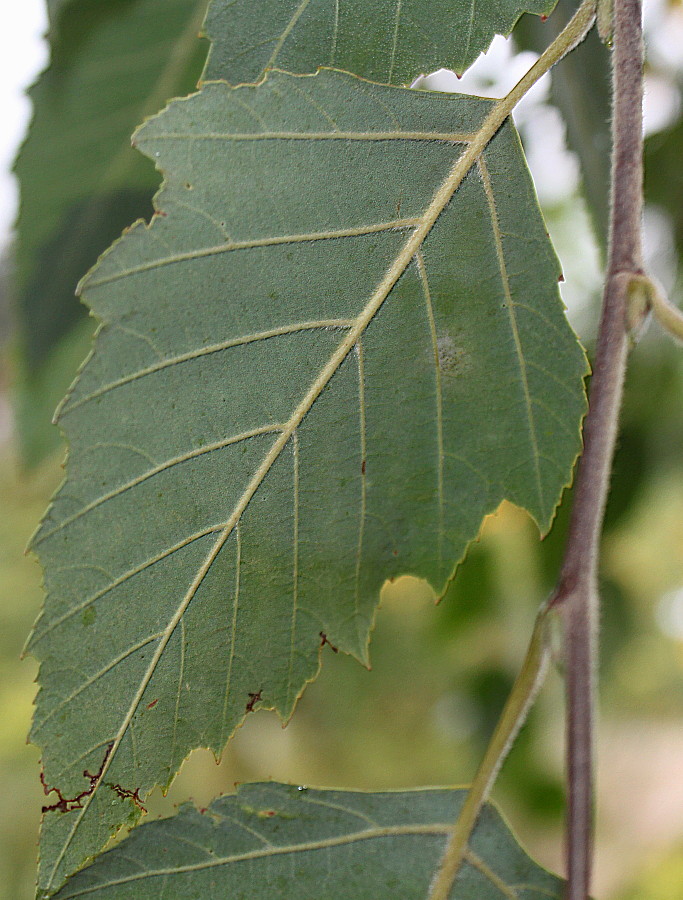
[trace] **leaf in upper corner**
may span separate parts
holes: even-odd
[[[152,212],[151,196],[160,181],[152,166],[130,147],[130,135],[145,115],[155,112],[172,96],[195,87],[206,49],[198,37],[207,0],[55,0],[49,5],[52,63],[30,92],[34,107],[34,120],[15,167],[21,185],[21,208],[17,226],[16,262],[21,378],[17,397],[20,439],[26,463],[35,464],[59,443],[59,433],[50,425],[54,409],[71,382],[74,368],[62,365],[64,357],[85,356],[92,341],[85,310],[74,295],[78,279],[130,222]]]
[[[207,900],[261,900],[301,900],[309,897],[323,900],[423,900],[467,791],[438,789],[374,794],[346,791],[321,791],[276,784],[243,785],[235,796],[220,797],[202,814],[189,803],[176,816],[140,826],[124,843],[101,856],[94,865],[75,876],[57,895],[57,900],[156,900],[163,895],[182,900],[201,897]],[[522,850],[493,806],[483,809],[450,896],[452,900],[499,900],[504,897],[526,900],[561,900],[564,883],[533,862]]]
[[[409,83],[422,73],[445,66],[461,73],[487,48],[496,34],[509,34],[523,12],[549,16],[557,0],[500,0],[494,4],[486,0],[363,0],[262,0],[257,5],[251,0],[213,0],[207,14],[206,29],[212,43],[203,80],[224,79],[233,84],[257,81],[269,67],[300,73],[312,72],[319,66],[336,67],[382,83]]]
[[[30,646],[43,663],[32,739],[42,747],[46,782],[53,791],[43,829],[41,883],[53,890],[105,842],[156,784],[167,785],[191,748],[208,745],[218,754],[248,710],[271,706],[287,719],[304,685],[318,673],[320,646],[327,642],[364,660],[379,591],[386,579],[413,572],[442,592],[485,517],[506,497],[527,509],[546,532],[580,446],[579,429],[584,409],[585,357],[565,318],[557,287],[559,272],[513,126],[503,126],[470,171],[457,162],[491,110],[491,101],[378,86],[328,69],[308,78],[273,72],[261,86],[234,89],[217,81],[145,124],[136,142],[163,169],[166,180],[152,225],[137,224],[105,255],[83,285],[84,298],[103,323],[92,355],[61,409],[60,421],[71,443],[68,476],[33,543],[44,566],[48,597]]]

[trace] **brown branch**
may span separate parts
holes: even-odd
[[[598,579],[598,553],[616,438],[628,349],[627,306],[630,283],[634,275],[642,274],[641,224],[642,210],[642,73],[643,57],[641,0],[615,0],[613,71],[613,124],[612,197],[610,223],[610,246],[602,314],[590,393],[590,404],[584,430],[584,452],[580,461],[568,540],[559,581],[552,603],[564,615],[567,681],[567,766],[568,788],[567,835],[567,900],[586,900],[589,894],[592,858],[593,780],[593,716],[597,643]]]

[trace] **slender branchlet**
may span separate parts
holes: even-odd
[[[458,872],[466,856],[471,835],[479,815],[502,765],[542,685],[551,655],[550,650],[551,645],[550,634],[552,612],[545,603],[538,613],[528,650],[521,668],[465,800],[452,832],[440,867],[431,886],[429,900],[447,900]]]
[[[613,58],[612,185],[609,252],[602,312],[590,392],[589,409],[584,428],[584,449],[578,468],[570,527],[559,583],[551,603],[565,620],[565,657],[567,677],[567,767],[568,791],[567,830],[567,900],[586,900],[589,894],[592,862],[593,806],[593,729],[597,643],[598,589],[598,553],[616,438],[629,343],[629,297],[633,278],[642,275],[642,250],[641,233],[643,176],[642,159],[642,77],[643,55],[641,0],[614,0]]]

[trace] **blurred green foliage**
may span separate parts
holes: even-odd
[[[0,710],[0,782],[3,786],[0,796],[0,899],[5,900],[22,900],[33,896],[35,877],[35,857],[42,790],[38,778],[38,750],[26,745],[37,666],[32,659],[18,660],[29,628],[38,611],[41,600],[40,570],[35,560],[24,556],[24,547],[44,508],[46,499],[59,482],[59,469],[52,463],[29,479],[20,479],[7,446],[0,448]]]
[[[610,105],[609,91],[610,63],[596,30],[592,30],[586,39],[553,73],[551,84],[551,99],[562,114],[566,125],[568,146],[579,158],[587,204],[599,243],[604,248],[606,244],[609,204],[610,131],[609,125]],[[560,32],[576,10],[575,0],[559,0],[554,13],[546,21],[526,14],[515,29],[515,42],[522,49],[528,49],[540,54]]]

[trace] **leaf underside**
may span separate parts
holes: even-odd
[[[490,101],[377,86],[336,71],[305,77],[273,73],[259,87],[232,88],[216,82],[145,124],[136,141],[163,169],[166,180],[151,227],[138,222],[87,277],[83,296],[103,323],[95,349],[60,412],[71,447],[67,478],[34,541],[44,566],[48,597],[30,645],[42,662],[33,740],[42,747],[49,806],[43,827],[41,887],[52,892],[103,845],[121,823],[139,817],[138,802],[157,784],[168,785],[187,753],[204,745],[218,754],[247,711],[264,705],[288,718],[302,689],[317,673],[321,645],[328,641],[366,662],[369,631],[383,581],[409,572],[425,578],[441,593],[485,516],[506,498],[528,509],[545,532],[579,447],[579,427],[584,408],[585,357],[565,320],[557,289],[558,270],[513,126],[505,125],[460,184],[451,170],[490,109]]]
[[[256,900],[263,897],[285,900],[423,900],[444,848],[445,841],[467,791],[461,790],[428,790],[374,794],[312,790],[274,784],[254,784],[241,787],[237,795],[218,799],[202,814],[189,803],[173,818],[142,825],[120,846],[102,855],[93,866],[76,875],[57,895],[57,900],[155,900],[162,897],[211,900]],[[561,900],[562,882],[539,867],[520,848],[494,808],[488,805],[482,812],[451,894],[452,900]]]
[[[152,214],[151,198],[160,181],[152,166],[130,147],[130,135],[145,115],[157,112],[170,97],[194,89],[206,54],[206,43],[197,39],[207,0],[55,0],[49,5],[51,65],[30,91],[35,115],[15,167],[21,186],[21,207],[17,227],[17,313],[23,375],[18,392],[18,422],[24,460],[33,465],[59,444],[59,434],[51,425],[52,412],[73,379],[72,350],[67,363],[62,359],[67,342],[79,341],[75,353],[82,361],[92,341],[84,309],[74,294],[79,278],[133,219]]]
[[[488,0],[373,0],[372,4],[364,0],[260,0],[258,17],[253,14],[253,0],[214,0],[209,9],[205,27],[212,44],[204,76],[206,81],[223,79],[233,84],[257,81],[269,67],[300,73],[311,72],[321,65],[342,69],[382,83],[409,84],[420,74],[443,66],[461,73],[487,48],[496,34],[509,34],[517,20],[526,12],[549,16],[557,0],[499,0],[494,5]]]

